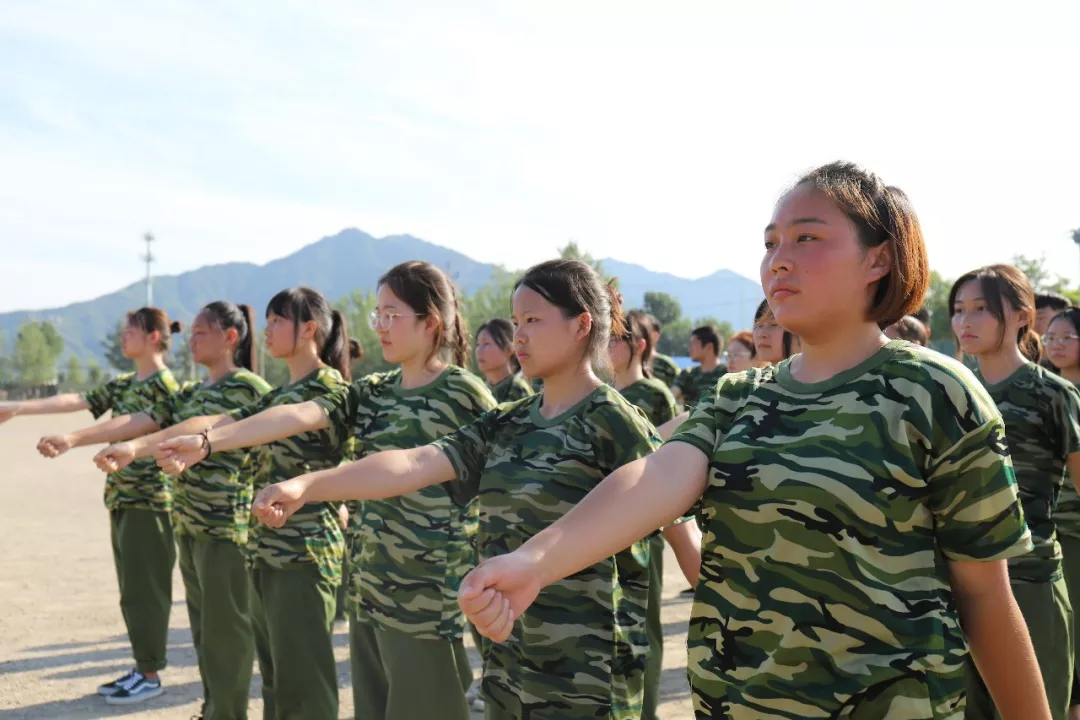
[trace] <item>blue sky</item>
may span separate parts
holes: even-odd
[[[597,256],[612,256],[690,278],[725,267],[755,278],[763,229],[777,195],[803,170],[839,157],[861,162],[910,194],[922,221],[934,267],[949,275],[1020,253],[1046,257],[1054,269],[1076,281],[1080,259],[1067,231],[1080,225],[1080,98],[1076,91],[1078,3],[990,15],[985,3],[621,2],[467,3],[423,2],[93,3],[5,0],[0,16],[0,310],[54,306],[97,296],[140,279],[140,235],[155,232],[158,272],[173,274],[218,261],[266,262],[351,225],[379,235],[407,232],[487,261],[520,268],[544,258],[571,237]]]

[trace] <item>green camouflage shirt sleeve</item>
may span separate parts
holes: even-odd
[[[655,353],[652,359],[651,364],[653,376],[669,388],[672,388],[677,377],[680,373],[680,369],[673,359],[663,354]]]
[[[86,392],[81,396],[88,402],[90,411],[95,419],[99,419],[113,407],[114,398],[122,388],[130,385],[135,373],[125,373],[98,387]]]
[[[308,503],[290,517],[282,528],[271,528],[260,523],[253,523],[248,538],[248,561],[251,566],[283,570],[314,565],[322,577],[333,585],[340,584],[345,544],[343,533],[338,520],[336,503]],[[326,429],[303,433],[258,447],[258,460],[254,483],[254,490],[301,475],[335,467],[351,455],[352,436],[347,432],[343,438],[332,426]],[[323,367],[294,382],[276,389],[247,406],[232,411],[230,415],[239,419],[256,414],[263,408],[301,403],[347,391],[349,386],[335,368]]]
[[[1064,455],[1080,452],[1080,393],[1074,385],[1068,383],[1066,388],[1058,395],[1054,407],[1055,422],[1058,432],[1060,446]]]
[[[531,396],[534,394],[531,386],[518,374],[512,374],[491,388],[491,391],[497,403],[512,402]]]

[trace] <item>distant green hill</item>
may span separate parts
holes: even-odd
[[[358,289],[373,289],[379,276],[394,264],[420,258],[446,270],[465,293],[471,293],[488,282],[497,267],[474,260],[458,252],[406,235],[377,239],[357,229],[348,229],[314,243],[288,256],[262,265],[235,263],[208,266],[175,276],[161,276],[154,279],[154,303],[187,325],[202,306],[216,299],[250,303],[260,315],[271,297],[281,289],[305,284],[318,289],[334,301]],[[762,297],[758,284],[724,269],[708,278],[692,281],[614,260],[604,260],[606,272],[620,277],[620,287],[629,306],[640,305],[645,290],[668,292],[680,300],[686,314],[697,317],[708,315],[731,322],[734,327],[747,327],[754,307]],[[66,342],[65,355],[74,354],[84,360],[93,357],[104,363],[102,342],[125,312],[143,305],[145,294],[143,283],[137,283],[96,299],[60,308],[0,314],[0,331],[10,340],[25,319],[47,320],[54,324]]]

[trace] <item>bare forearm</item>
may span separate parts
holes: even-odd
[[[158,430],[158,425],[144,412],[116,417],[109,420],[71,433],[70,437],[72,447],[80,447],[84,446],[125,441]]]
[[[406,494],[437,483],[451,481],[456,476],[453,467],[449,460],[442,452],[431,446],[410,449],[386,451],[374,454],[353,463],[302,476],[296,480],[304,484],[303,499],[305,503],[316,502],[381,499]]]
[[[324,411],[321,406],[313,402],[306,402],[293,405],[285,405],[269,408],[249,418],[217,426],[207,435],[214,452],[232,450],[262,445],[303,433],[327,428],[329,424]]]
[[[1003,720],[1047,720],[1051,718],[1042,678],[1025,621],[1011,592],[1004,592],[972,598],[957,596],[959,610],[972,656]]]
[[[89,409],[89,404],[84,397],[78,394],[70,393],[42,399],[23,401],[14,404],[15,415],[59,414],[74,412],[81,410]]]
[[[703,492],[706,468],[705,456],[689,445],[675,444],[620,468],[609,476],[561,519],[529,540],[521,549],[536,561],[543,584],[549,584],[614,555],[658,528],[671,523],[686,512]]]
[[[657,428],[658,433],[664,441],[669,440],[679,426],[689,418],[689,411],[683,411],[667,422]]]
[[[663,536],[672,549],[683,574],[692,587],[696,587],[700,574],[702,558],[701,547],[701,532],[696,522],[691,520],[671,526],[664,530]]]
[[[207,415],[188,419],[177,424],[150,434],[138,438],[131,443],[134,449],[136,458],[142,458],[152,456],[158,444],[170,439],[187,435],[196,435],[228,419],[226,415]]]

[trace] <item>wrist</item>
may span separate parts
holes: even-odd
[[[82,447],[83,443],[83,437],[80,433],[76,431],[63,436],[69,448],[73,448]]]
[[[561,576],[553,565],[551,552],[552,540],[547,531],[543,531],[526,542],[517,552],[526,560],[531,567],[533,574],[540,583],[541,587],[545,587],[559,580]]]

